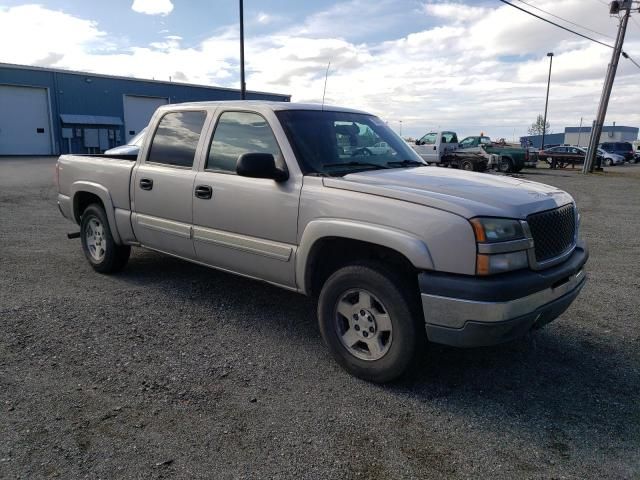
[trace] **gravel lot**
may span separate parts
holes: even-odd
[[[528,338],[501,347],[467,350],[430,346],[414,375],[393,386],[375,386],[351,377],[336,366],[323,346],[316,323],[314,304],[305,297],[136,248],[125,272],[110,277],[94,273],[82,255],[79,240],[66,240],[66,232],[77,230],[56,211],[52,158],[10,159],[0,159],[0,462],[1,478],[403,478],[640,478],[640,225],[640,165],[612,168],[605,174],[586,177],[574,172],[539,169],[522,176],[564,188],[574,195],[582,212],[583,235],[590,244],[589,282],[574,305],[557,321]]]

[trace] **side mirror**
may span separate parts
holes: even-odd
[[[236,166],[236,172],[238,175],[252,178],[260,178],[271,179],[280,182],[288,179],[288,172],[279,169],[276,165],[274,156],[269,153],[246,153],[239,156]]]
[[[416,145],[421,145],[421,143],[419,139],[416,139],[415,142]]]

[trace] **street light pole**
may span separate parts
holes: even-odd
[[[546,54],[550,58],[549,71],[547,88],[546,97],[544,115],[542,136],[541,149],[544,150],[544,144],[546,131],[547,115],[548,104],[550,84],[551,73],[553,56],[554,56],[553,51]]]
[[[239,0],[240,31],[240,65],[241,99],[244,100],[246,99],[245,66],[244,57],[244,30],[243,7],[243,0]]]

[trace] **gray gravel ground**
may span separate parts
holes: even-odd
[[[79,240],[67,240],[65,234],[75,228],[60,216],[55,205],[52,159],[0,159],[0,478],[376,478],[640,478],[640,337],[638,327],[640,312],[640,165],[613,168],[604,175],[585,177],[573,172],[537,170],[523,176],[564,188],[574,195],[583,214],[583,235],[590,244],[589,282],[574,305],[558,320],[532,336],[501,347],[467,350],[433,346],[426,352],[415,374],[393,386],[377,386],[352,378],[337,367],[324,348],[316,325],[314,304],[306,297],[138,249],[123,273],[109,277],[94,273],[82,256]]]

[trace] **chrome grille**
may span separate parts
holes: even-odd
[[[552,259],[561,255],[575,245],[576,221],[575,208],[573,204],[569,204],[555,209],[533,214],[527,217],[527,221],[534,243],[535,258],[538,263]]]

